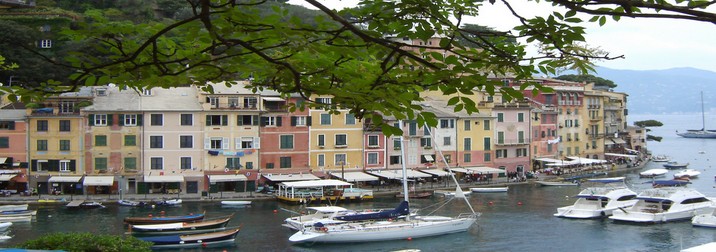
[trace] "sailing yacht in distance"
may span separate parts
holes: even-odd
[[[365,221],[349,221],[344,223],[332,224],[315,223],[311,226],[305,227],[289,237],[289,241],[296,243],[342,243],[383,241],[409,239],[442,235],[467,231],[477,220],[479,213],[475,212],[465,197],[453,175],[452,178],[456,185],[455,197],[449,199],[464,199],[472,213],[464,213],[454,217],[429,215],[425,216],[408,214],[387,220]],[[404,202],[407,211],[408,194],[406,164],[402,161]],[[405,148],[401,148],[402,157],[405,157]],[[405,143],[401,135],[401,145]]]
[[[679,133],[678,130],[676,134],[682,137],[687,138],[716,138],[716,130],[706,130],[705,125],[705,116],[704,107],[703,96],[703,92],[701,92],[702,124],[702,129],[700,130],[688,130],[685,132]]]

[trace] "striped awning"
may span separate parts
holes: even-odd
[[[112,186],[114,182],[114,176],[85,176],[84,178],[83,185],[86,186]]]

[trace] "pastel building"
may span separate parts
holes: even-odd
[[[27,125],[25,120],[26,110],[24,105],[20,103],[9,103],[0,105],[0,190],[14,190],[17,192],[24,192],[28,190],[27,157]]]
[[[364,166],[363,159],[364,150],[363,135],[363,122],[359,120],[347,110],[339,109],[340,113],[336,114],[320,109],[310,109],[309,112],[312,123],[309,130],[310,136],[309,144],[310,148],[309,161],[309,165],[312,170],[327,173],[339,173],[347,171],[358,171],[362,170]],[[332,105],[332,98],[321,96],[312,98],[319,103],[327,105]]]

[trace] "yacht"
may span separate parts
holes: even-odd
[[[651,158],[653,162],[669,162],[670,160],[670,158],[668,156],[664,155],[659,155],[655,156],[651,156],[653,157]]]
[[[312,225],[316,222],[329,223],[333,221],[337,223],[342,221],[337,220],[333,220],[333,217],[349,213],[350,212],[356,212],[345,208],[336,206],[316,206],[314,207],[309,207],[305,208],[310,212],[308,214],[304,214],[297,216],[286,218],[284,221],[284,226],[294,230],[299,230],[303,229],[307,225]]]
[[[320,207],[308,207],[307,209],[314,211],[310,214],[287,218],[284,222],[284,226],[294,230],[300,230],[306,227],[309,227],[321,222],[323,225],[343,223],[349,221],[357,222],[360,221],[374,221],[391,219],[410,214],[408,210],[408,202],[404,202],[394,209],[363,209],[359,211],[346,209],[341,207],[330,206]]]
[[[661,187],[643,191],[637,197],[637,203],[628,208],[622,208],[618,211],[614,211],[610,219],[617,221],[640,223],[653,223],[673,221],[692,218],[696,215],[710,213],[714,202],[699,192],[693,189],[681,187]]]
[[[600,218],[612,215],[613,211],[620,208],[630,207],[638,201],[634,198],[638,195],[624,184],[624,177],[615,177],[617,178],[591,179],[585,183],[595,184],[579,192],[576,202],[572,205],[558,208],[557,213],[553,216],[568,218],[582,219],[595,218]]]

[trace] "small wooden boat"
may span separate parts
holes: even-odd
[[[688,163],[684,163],[672,162],[668,162],[665,164],[662,165],[667,169],[680,169],[685,168],[690,164]]]
[[[194,222],[186,222],[172,223],[158,224],[136,225],[129,225],[128,233],[135,235],[158,235],[181,234],[200,233],[202,232],[223,230],[234,215],[231,215],[210,220],[205,220]]]
[[[28,204],[21,204],[17,205],[0,205],[0,211],[10,211],[23,210],[27,210],[28,208]]]
[[[204,219],[205,216],[203,212],[202,214],[192,214],[180,216],[159,216],[155,217],[150,215],[146,217],[125,217],[124,222],[127,224],[137,225],[138,224],[158,224],[165,223],[188,222],[194,222],[199,221]]]
[[[577,181],[537,181],[535,182],[543,186],[578,186],[581,184]]]
[[[241,201],[235,200],[237,201],[231,200],[233,201],[221,201],[221,204],[225,206],[244,206],[249,205],[253,202],[249,201]]]
[[[236,236],[240,230],[240,228],[233,228],[228,230],[195,234],[181,235],[156,236],[146,237],[138,237],[142,240],[154,243],[151,249],[175,249],[180,248],[203,247],[208,247],[220,244],[227,244],[234,243]]]
[[[122,200],[118,200],[117,203],[121,206],[122,206],[141,207],[146,205],[146,203],[144,202],[138,201]]]
[[[14,210],[12,211],[4,211],[0,212],[0,217],[5,216],[32,216],[36,215],[37,211],[38,210]]]
[[[477,193],[490,193],[507,192],[509,187],[481,187],[479,188],[470,188],[470,191]]]
[[[12,236],[4,235],[0,235],[0,241],[4,241],[8,240],[12,238]]]
[[[428,198],[433,196],[433,193],[429,192],[410,192],[408,195],[409,198]],[[401,193],[397,193],[399,194],[396,194],[396,198],[403,198],[405,194]]]
[[[4,231],[10,227],[11,225],[12,227],[12,222],[0,222],[0,231]]]
[[[29,222],[31,221],[33,216],[3,216],[5,217],[0,217],[0,222]]]
[[[67,207],[71,209],[91,209],[104,208],[106,207],[99,202],[89,201],[87,202],[82,202],[78,204],[77,204],[74,202],[67,204]]]
[[[450,191],[440,190],[436,190],[435,189],[434,194],[442,195],[443,196],[450,197],[455,196],[456,192],[457,191]],[[463,195],[468,196],[466,195],[470,195],[472,191],[470,190],[466,190],[468,191],[463,191]]]

